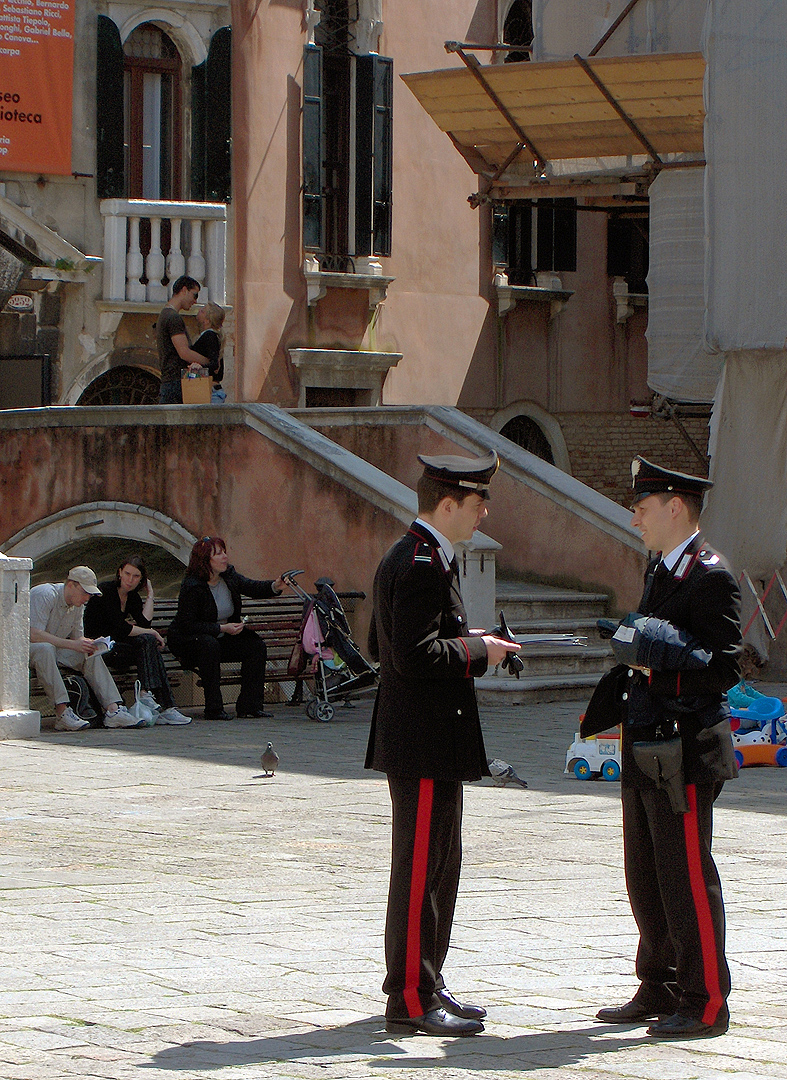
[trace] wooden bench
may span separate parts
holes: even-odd
[[[303,611],[302,601],[295,594],[263,600],[243,599],[242,613],[247,625],[259,633],[265,641],[267,649],[266,684],[279,684],[282,698],[289,704],[299,704],[303,698],[303,681],[310,677],[308,670],[298,676],[290,675],[287,670],[294,646],[298,644]],[[177,600],[156,598],[151,624],[164,637],[177,611]],[[162,654],[170,685],[177,688],[184,673],[178,659],[166,648]],[[136,670],[125,673],[111,673],[119,690],[125,695],[133,694]],[[222,667],[221,685],[238,685],[240,681],[240,663],[224,663]],[[364,600],[367,594],[361,592],[343,592],[338,594],[346,615],[351,616],[357,602]],[[46,700],[40,684],[31,671],[31,704],[35,700],[40,712]],[[52,711],[51,703],[47,703],[48,711]],[[197,685],[202,685],[198,678]]]

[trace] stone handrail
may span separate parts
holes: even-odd
[[[170,202],[129,199],[105,199],[99,205],[104,219],[104,276],[103,299],[107,301],[165,303],[170,293],[164,280],[170,284],[181,275],[187,274],[199,281],[202,287],[198,302],[212,301],[225,305],[226,228],[226,205],[216,203]],[[144,219],[150,222],[150,250],[144,255],[140,245],[140,224]],[[162,243],[162,223],[170,221],[170,238],[168,247]]]

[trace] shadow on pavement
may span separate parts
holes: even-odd
[[[648,1038],[622,1038],[612,1028],[597,1026],[572,1030],[548,1031],[507,1038],[487,1033],[473,1038],[435,1040],[433,1044],[440,1051],[434,1055],[419,1057],[407,1052],[385,1032],[382,1016],[337,1027],[234,1042],[196,1041],[170,1047],[155,1054],[150,1062],[138,1067],[178,1071],[237,1067],[246,1065],[319,1059],[323,1065],[343,1056],[367,1058],[367,1067],[430,1069],[450,1067],[478,1072],[500,1070],[503,1066],[525,1071],[580,1063],[593,1056],[651,1043]]]

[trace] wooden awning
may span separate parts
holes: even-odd
[[[643,154],[657,161],[665,155],[703,153],[703,95],[704,59],[701,53],[680,53],[518,63],[482,66],[471,56],[472,66],[403,75],[403,80],[443,132],[449,136],[477,174],[494,174],[515,157],[524,162],[536,160],[539,164],[568,159],[608,159]]]

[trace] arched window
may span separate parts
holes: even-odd
[[[527,415],[518,415],[507,422],[501,430],[500,434],[550,464],[555,464],[551,446],[542,429],[536,421]]]
[[[126,187],[129,197],[156,200],[178,200],[181,196],[181,161],[182,119],[181,58],[176,46],[166,33],[151,23],[139,25],[124,43],[124,154]]]
[[[107,16],[98,15],[96,80],[97,134],[96,170],[98,198],[144,197],[155,200],[229,201],[231,190],[231,27],[220,27],[211,39],[206,60],[189,70],[183,66],[179,50],[167,33],[149,22],[136,28],[123,45],[117,24]],[[183,145],[183,128],[190,129],[190,143]],[[190,113],[190,122],[184,122],[183,109]]]
[[[508,63],[513,62],[527,61],[531,59],[531,53],[522,49],[532,45],[534,35],[532,13],[532,0],[514,0],[505,19],[503,34],[503,41],[513,46],[520,46],[520,50],[513,50],[506,55],[504,62]]]
[[[112,368],[99,376],[87,386],[78,401],[77,405],[138,405],[157,404],[159,399],[160,380],[150,373],[138,367],[124,365]]]

